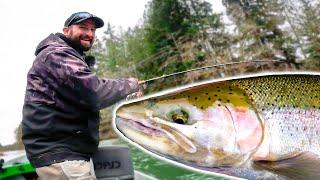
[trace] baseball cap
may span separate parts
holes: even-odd
[[[90,13],[86,12],[76,12],[78,13],[73,13],[65,22],[64,26],[67,27],[72,26],[70,25],[76,24],[88,19],[92,19],[94,21],[96,28],[100,28],[104,26],[104,21],[100,18]]]

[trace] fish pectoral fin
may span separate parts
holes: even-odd
[[[187,138],[186,136],[174,129],[166,125],[161,125],[161,126],[163,130],[171,140],[172,140],[176,143],[183,149],[189,153],[195,153],[197,150],[196,146],[194,145],[192,141]]]
[[[303,152],[294,157],[277,161],[268,161],[264,160],[254,161],[254,166],[259,169],[263,169],[286,177],[292,179],[300,179],[298,180],[307,179],[320,179],[320,169],[319,171],[320,163],[320,157],[317,155],[313,153],[309,152]]]

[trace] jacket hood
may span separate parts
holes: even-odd
[[[36,49],[35,53],[36,57],[41,51],[49,46],[53,46],[58,47],[68,46],[66,42],[59,37],[59,36],[54,34],[50,34],[50,35],[39,43]]]

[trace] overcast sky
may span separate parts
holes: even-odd
[[[15,142],[14,131],[18,126],[22,118],[22,111],[26,82],[26,75],[31,66],[34,59],[34,51],[39,42],[51,33],[61,32],[65,20],[73,13],[79,11],[88,11],[102,18],[106,23],[109,22],[116,27],[122,27],[126,29],[141,22],[146,3],[150,0],[26,0],[0,0],[0,16],[2,21],[0,30],[1,34],[0,51],[1,62],[0,71],[0,80],[1,84],[0,93],[0,118],[1,122],[0,129],[0,144],[5,145]],[[221,0],[209,0],[213,5],[214,11],[221,11],[222,7]],[[97,30],[98,36],[106,29],[102,28]]]

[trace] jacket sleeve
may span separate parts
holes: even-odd
[[[138,91],[139,87],[138,82],[127,79],[102,79],[96,76],[89,68],[87,64],[76,56],[70,53],[56,51],[49,54],[44,62],[46,67],[48,68],[49,73],[57,83],[53,83],[55,87],[54,87],[60,95],[72,102],[82,106],[82,107],[89,108],[93,110],[99,110],[115,103],[130,94]]]

